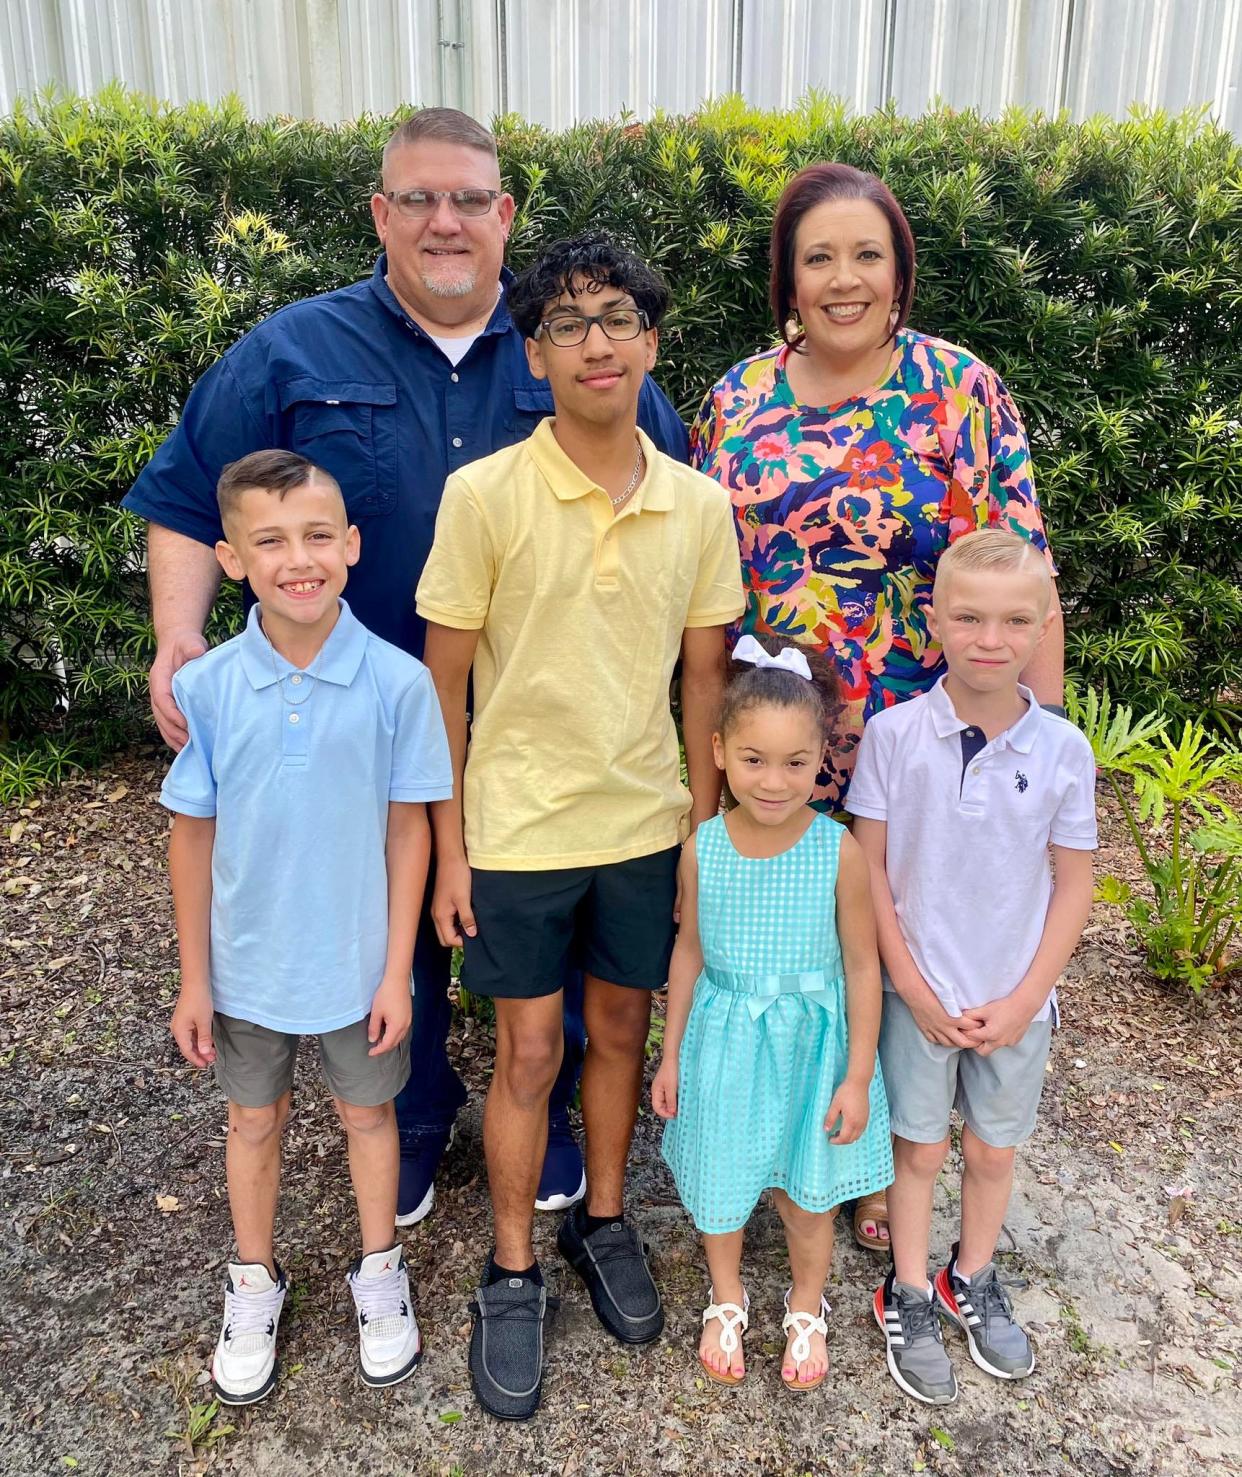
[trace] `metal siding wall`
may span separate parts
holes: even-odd
[[[741,91],[749,101],[767,108],[788,107],[811,88],[840,96],[857,112],[869,111],[883,101],[885,0],[746,0],[742,13]]]
[[[705,98],[735,90],[760,107],[787,107],[810,88],[835,94],[863,113],[892,96],[902,112],[919,113],[937,98],[994,115],[1011,105],[1124,115],[1132,101],[1174,109],[1207,104],[1218,121],[1242,134],[1242,0],[0,0],[0,112],[10,111],[16,99],[54,82],[70,92],[91,93],[112,79],[176,103],[237,93],[254,114],[285,113],[333,122],[410,102],[456,104],[485,117],[506,108],[552,128],[603,115],[691,111]]]

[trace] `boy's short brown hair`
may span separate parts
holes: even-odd
[[[281,500],[290,491],[314,481],[324,481],[340,492],[339,485],[331,474],[296,452],[280,449],[268,449],[251,453],[226,465],[222,471],[217,484],[217,500],[221,521],[226,522],[237,510],[241,494],[248,489],[255,488],[276,494]]]

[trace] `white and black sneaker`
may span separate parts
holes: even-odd
[[[875,1319],[885,1337],[889,1373],[902,1390],[921,1402],[938,1405],[955,1402],[958,1393],[956,1377],[943,1342],[937,1303],[930,1291],[895,1281],[895,1270],[891,1266],[885,1281],[876,1291],[873,1304]]]
[[[401,1247],[395,1245],[389,1250],[363,1256],[351,1269],[347,1278],[356,1309],[360,1344],[360,1368],[362,1379],[368,1386],[382,1387],[398,1383],[412,1374],[422,1357],[421,1336],[411,1303],[408,1275]]]
[[[276,1338],[287,1287],[285,1276],[277,1265],[275,1280],[263,1264],[229,1263],[223,1324],[212,1361],[212,1385],[215,1396],[226,1405],[243,1405],[260,1401],[272,1390],[276,1379]]]
[[[1013,1381],[1028,1376],[1035,1367],[1035,1354],[1028,1337],[1014,1316],[1011,1301],[993,1263],[989,1263],[967,1280],[957,1272],[956,1261],[958,1247],[955,1243],[948,1266],[939,1271],[934,1281],[935,1295],[942,1309],[966,1334],[971,1357],[976,1366],[997,1378]]]

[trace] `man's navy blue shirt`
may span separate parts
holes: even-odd
[[[147,520],[211,546],[223,536],[214,489],[223,466],[253,451],[277,447],[295,451],[331,472],[342,488],[349,517],[361,531],[361,559],[350,573],[346,594],[355,616],[375,634],[421,657],[426,627],[415,612],[415,588],[431,547],[444,482],[450,472],[527,437],[541,419],[553,413],[552,392],[528,370],[523,340],[501,299],[482,333],[456,368],[402,308],[386,282],[386,256],[381,254],[371,279],[283,307],[240,339],[196,382],[177,425],[122,501],[124,506]],[[688,461],[686,428],[650,376],[641,387],[638,421],[661,450],[680,461]]]

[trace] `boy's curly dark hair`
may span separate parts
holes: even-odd
[[[671,301],[669,289],[658,272],[600,230],[595,230],[554,242],[508,286],[506,297],[511,317],[525,338],[534,337],[547,306],[565,293],[576,279],[627,291],[645,315],[649,329],[659,325]]]
[[[771,656],[776,657],[784,647],[793,645],[805,656],[811,673],[811,681],[784,668],[762,667],[729,656],[727,677],[718,730],[724,738],[745,712],[756,707],[768,705],[785,708],[804,708],[820,726],[825,742],[830,737],[835,720],[842,708],[840,679],[832,658],[814,648],[786,639],[755,634],[754,639]]]

